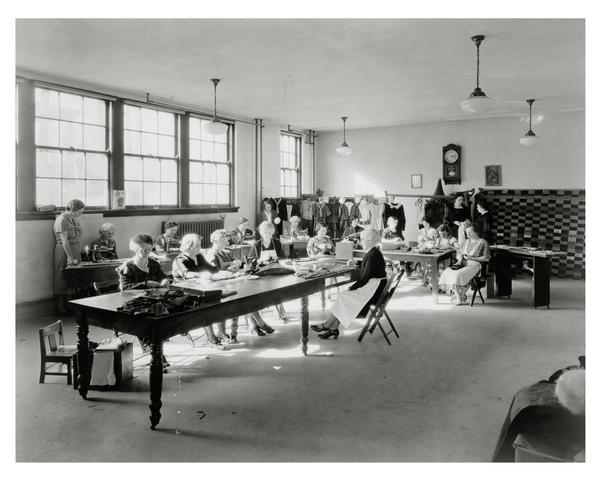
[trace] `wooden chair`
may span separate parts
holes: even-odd
[[[473,292],[470,304],[471,308],[473,306],[476,296],[478,293],[482,303],[486,304],[485,303],[481,290],[481,289],[487,286],[487,274],[488,262],[481,262],[481,270],[476,276],[472,278],[470,282],[471,288]]]
[[[46,375],[66,376],[68,385],[73,384],[73,376],[76,380],[78,375],[76,358],[77,354],[77,346],[73,345],[64,345],[62,325],[62,321],[59,320],[53,324],[39,330],[41,365],[39,383],[44,383]],[[47,363],[58,364],[59,368],[58,372],[47,371]],[[67,365],[67,372],[63,373],[63,365]],[[58,343],[56,338],[58,333]]]
[[[399,273],[394,274],[388,278],[386,285],[376,303],[370,306],[367,316],[366,322],[357,340],[361,342],[368,330],[371,335],[378,326],[387,343],[390,345],[389,334],[394,333],[398,339],[399,335],[386,310],[388,302],[394,294],[397,287],[404,273],[402,269]],[[386,332],[381,324],[381,320],[384,315],[391,329]]]

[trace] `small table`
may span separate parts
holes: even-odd
[[[303,354],[307,356],[308,346],[309,321],[308,296],[327,288],[340,286],[351,282],[357,273],[356,267],[348,267],[334,272],[326,273],[319,277],[306,279],[292,275],[269,276],[237,283],[232,288],[238,292],[214,302],[181,312],[160,316],[140,315],[134,316],[116,310],[127,301],[143,293],[126,291],[76,300],[70,302],[74,309],[77,326],[79,371],[79,393],[86,400],[90,378],[88,334],[90,324],[104,328],[118,331],[149,339],[151,343],[150,386],[150,414],[151,428],[155,429],[160,420],[163,369],[162,364],[163,343],[170,337],[234,317],[250,313],[297,298],[301,298],[301,347]],[[326,285],[325,278],[344,277],[338,282]]]
[[[563,252],[543,251],[533,250],[526,248],[501,245],[490,246],[490,251],[494,254],[496,282],[496,297],[510,297],[512,294],[512,279],[510,267],[511,259],[528,259],[533,261],[532,304],[535,309],[539,306],[546,306],[549,310],[550,306],[550,290],[551,258],[566,254]]]
[[[447,250],[442,252],[427,254],[410,251],[390,250],[380,250],[385,259],[398,261],[428,263],[431,267],[431,282],[433,299],[435,303],[438,303],[438,267],[439,263],[452,257],[455,252],[454,250]],[[361,258],[365,256],[365,252],[362,250],[353,250],[353,256],[356,257]]]

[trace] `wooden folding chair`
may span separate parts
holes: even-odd
[[[44,383],[46,375],[66,376],[68,385],[73,384],[73,377],[77,378],[77,363],[76,359],[77,353],[77,346],[73,345],[64,345],[62,322],[60,320],[44,328],[39,329],[41,364],[39,383]],[[58,372],[47,371],[47,363],[58,364],[59,368]],[[66,365],[67,371],[63,372],[63,365]],[[46,342],[48,342],[49,352],[46,347]],[[58,335],[58,343],[55,336]]]
[[[394,294],[397,287],[404,273],[402,269],[399,273],[395,274],[388,278],[386,285],[383,291],[375,304],[370,306],[367,316],[366,322],[357,340],[361,342],[368,330],[371,335],[378,326],[387,343],[390,345],[389,335],[393,332],[399,339],[399,335],[386,310],[387,305],[389,301]],[[381,324],[381,319],[384,315],[390,327],[390,330],[386,332]]]
[[[481,290],[482,288],[487,286],[487,262],[481,262],[481,270],[476,276],[471,279],[470,285],[473,292],[470,304],[471,308],[473,306],[476,296],[478,293],[482,303],[486,304],[485,303]]]

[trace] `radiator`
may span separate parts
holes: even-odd
[[[190,220],[184,220],[178,221],[179,224],[178,235],[181,239],[186,234],[191,233],[195,233],[202,236],[202,248],[207,248],[211,246],[210,239],[211,232],[224,228],[224,218],[214,218],[212,219]],[[163,220],[161,227],[163,232],[164,232],[165,223]]]

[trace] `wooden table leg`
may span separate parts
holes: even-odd
[[[438,270],[439,266],[437,261],[434,260],[430,262],[431,270],[431,281],[432,291],[434,303],[438,304],[438,292],[439,288],[438,283]]]
[[[160,409],[162,405],[161,397],[162,391],[163,367],[162,363],[163,345],[161,340],[155,332],[153,335],[151,347],[151,359],[149,380],[150,382],[150,398],[151,402],[149,406],[151,413],[150,417],[151,425],[151,429],[155,429],[159,422],[161,417]]]
[[[77,327],[77,333],[78,341],[77,345],[78,349],[78,376],[77,380],[79,393],[83,399],[87,399],[87,395],[90,379],[90,358],[88,334],[89,328],[86,313],[81,309],[76,307],[75,316]]]
[[[309,310],[308,306],[309,304],[309,300],[307,296],[303,296],[301,299],[301,345],[302,351],[305,356],[307,355],[308,347],[308,336],[309,324],[308,326],[309,318]]]
[[[534,308],[541,306],[545,306],[550,307],[550,284],[551,266],[550,259],[535,257],[533,259],[534,270],[532,284],[533,282],[533,299],[532,299]]]

